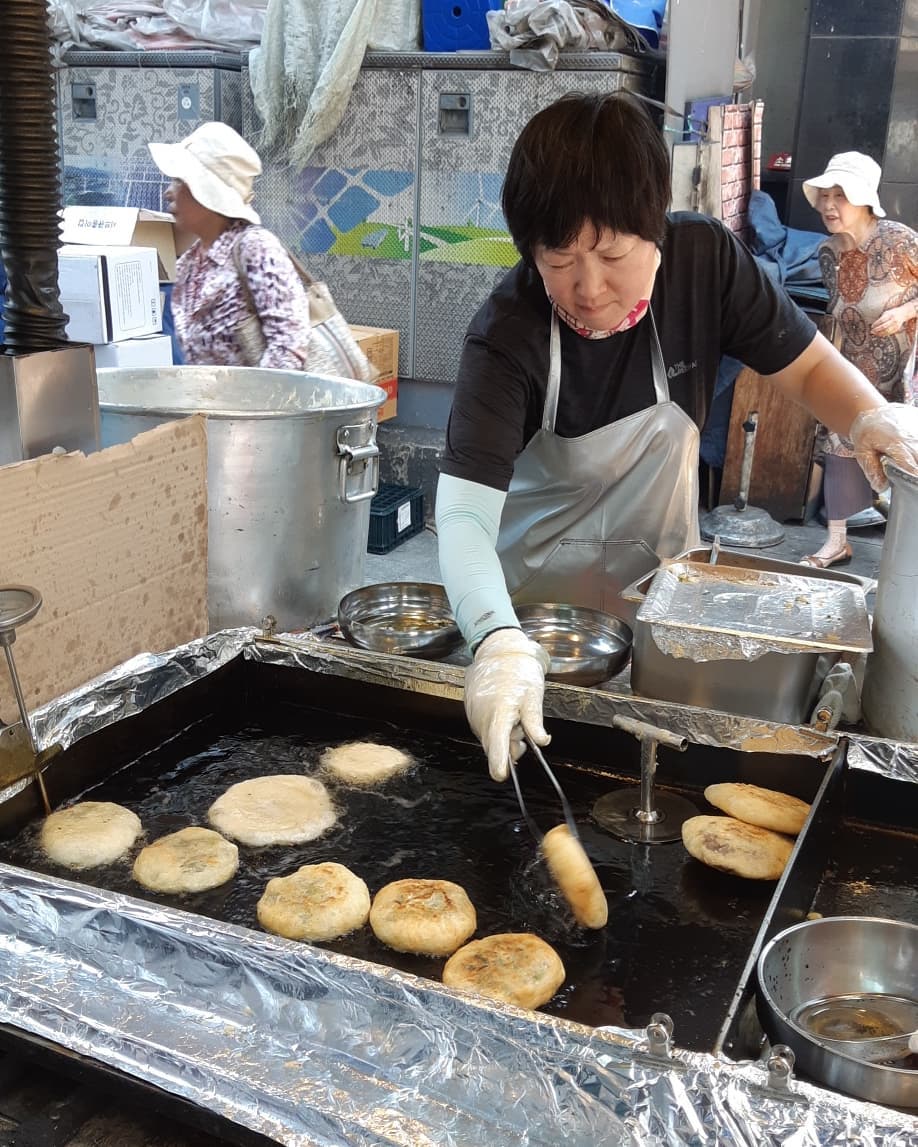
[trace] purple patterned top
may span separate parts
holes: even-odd
[[[241,265],[245,268],[249,287],[261,324],[267,348],[258,364],[262,368],[305,370],[307,365],[310,332],[308,299],[302,282],[278,238],[266,229],[240,220],[232,223],[206,251],[198,240],[178,261],[172,303],[175,329],[186,363],[204,365],[242,365],[246,362],[234,331],[250,312],[245,291],[237,273],[232,249],[238,241]]]

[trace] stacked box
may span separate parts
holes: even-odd
[[[399,340],[399,331],[395,329],[351,325],[350,328],[358,344],[370,362],[380,373],[380,377],[376,380],[376,384],[386,391],[387,399],[379,409],[378,418],[379,422],[395,417],[397,410]]]

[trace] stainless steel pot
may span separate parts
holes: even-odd
[[[790,1045],[802,1070],[816,1081],[853,1096],[897,1107],[918,1107],[918,1070],[866,1062],[827,1046],[798,1018],[814,1011],[811,1005],[844,997],[861,997],[874,1014],[902,1010],[911,1001],[918,1010],[918,925],[870,917],[829,917],[799,924],[782,931],[765,946],[758,960],[759,1017],[771,1041]],[[901,1023],[908,1024],[908,1016],[903,1014]]]
[[[369,503],[378,486],[378,448],[376,444],[376,410],[386,397],[383,389],[367,384],[293,372],[229,367],[177,367],[98,371],[103,446],[124,442],[162,422],[200,412],[207,416],[208,462],[208,577],[210,630],[257,624],[272,614],[282,630],[304,628],[335,616],[340,598],[363,581],[369,523]]]
[[[887,473],[892,489],[891,505],[879,570],[873,629],[874,650],[867,662],[862,697],[863,716],[871,731],[880,736],[907,741],[918,741],[918,594],[915,587],[918,570],[918,479],[887,462]]]

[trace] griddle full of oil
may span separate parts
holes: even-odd
[[[601,794],[637,778],[610,779],[559,760],[551,761],[570,802],[584,842],[609,901],[609,924],[599,933],[579,929],[550,880],[509,786],[491,783],[481,749],[467,742],[430,736],[380,722],[308,709],[284,708],[271,716],[270,728],[255,724],[230,734],[196,726],[147,753],[75,799],[116,801],[138,813],[146,833],[131,856],[115,864],[74,874],[49,861],[39,849],[37,822],[0,847],[0,860],[258,930],[255,906],[269,878],[288,874],[302,865],[332,860],[345,864],[366,881],[372,894],[389,881],[410,877],[448,878],[464,886],[478,912],[478,937],[506,931],[533,931],[557,948],[567,971],[566,984],[543,1010],[588,1025],[645,1026],[654,1011],[673,1015],[678,1045],[696,1050],[711,1049],[771,895],[772,886],[743,881],[703,867],[688,857],[680,842],[651,846],[618,842],[590,820],[589,809]],[[373,740],[405,750],[417,761],[411,771],[375,789],[363,790],[328,782],[340,820],[318,840],[296,847],[241,848],[238,876],[218,889],[181,898],[150,893],[131,879],[132,858],[143,844],[192,824],[207,825],[207,809],[231,784],[256,776],[283,773],[318,774],[323,749],[352,740]],[[394,952],[378,942],[369,927],[322,947],[439,981],[444,961]],[[520,773],[529,811],[544,831],[562,820],[557,797],[540,769],[523,760]]]

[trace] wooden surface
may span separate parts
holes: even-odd
[[[736,379],[719,502],[731,505],[739,491],[741,462],[745,436],[742,426],[750,412],[758,411],[759,416],[748,504],[764,509],[779,522],[802,519],[811,464],[816,422],[806,410],[787,399],[770,383],[749,368],[744,368]]]

